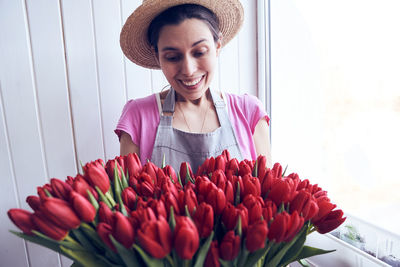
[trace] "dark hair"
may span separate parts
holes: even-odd
[[[161,28],[166,25],[177,25],[186,19],[191,19],[193,18],[201,20],[208,26],[213,36],[215,43],[219,38],[219,26],[218,19],[214,13],[208,9],[200,5],[192,4],[184,4],[182,5],[174,6],[164,11],[154,18],[149,26],[147,34],[150,45],[154,47],[155,51],[158,52],[158,48],[157,45]]]

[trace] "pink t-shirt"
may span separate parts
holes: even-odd
[[[119,138],[122,130],[131,136],[133,142],[140,147],[140,158],[143,165],[151,157],[158,126],[160,119],[160,113],[157,101],[157,96],[155,94],[142,98],[129,100],[124,107],[120,118],[115,131]],[[225,99],[228,109],[228,115],[236,135],[243,158],[248,159],[256,159],[257,157],[253,136],[256,125],[260,119],[265,118],[269,125],[269,119],[259,99],[254,96],[246,94],[242,95],[237,95],[228,93],[224,93]]]

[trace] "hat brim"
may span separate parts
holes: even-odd
[[[152,20],[159,14],[171,7],[183,4],[197,4],[205,7],[214,12],[218,19],[219,23],[219,28],[222,35],[222,46],[226,45],[238,32],[243,22],[243,8],[241,4],[238,0],[175,0],[159,1],[146,1],[131,14],[126,21],[122,29],[120,36],[120,45],[125,56],[134,63],[141,66],[152,69],[160,69],[147,38],[147,34],[148,28]]]

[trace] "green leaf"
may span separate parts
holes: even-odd
[[[95,186],[95,188],[98,194],[101,201],[103,202],[111,209],[113,208],[113,204],[112,206],[110,202],[108,199],[99,188],[98,186]]]
[[[288,166],[287,164],[282,174],[282,176],[283,178],[287,170]]]
[[[37,231],[33,230],[32,231],[35,235],[40,237],[43,239],[54,242],[58,244],[74,250],[85,250],[80,244],[73,239],[67,235],[64,240],[60,241],[58,241],[48,237],[45,235]]]
[[[169,225],[171,229],[172,233],[174,231],[176,224],[175,218],[174,215],[174,210],[172,204],[170,207],[170,212]]]
[[[306,267],[311,267],[308,263],[307,261],[303,260],[298,260],[298,262],[301,266]]]
[[[125,188],[129,187],[128,181],[127,177],[123,171],[123,169],[120,165],[120,170],[122,175],[121,179],[122,189],[126,189]]]
[[[196,261],[194,265],[194,267],[202,267],[204,263],[206,257],[210,246],[214,235],[214,234],[213,230],[210,235],[204,243],[200,249],[197,256]]]
[[[258,159],[256,159],[253,170],[252,176],[254,177],[258,177]]]
[[[300,252],[293,261],[297,261],[303,259],[314,256],[319,255],[330,253],[335,251],[337,250],[325,250],[313,247],[307,246],[303,246],[302,250]]]
[[[297,240],[289,249],[280,262],[279,266],[285,266],[290,263],[297,260],[295,260],[297,256],[301,252],[302,248],[303,247],[306,240],[307,234],[307,230],[303,231],[302,231]],[[308,230],[308,225],[307,228]]]
[[[89,199],[92,205],[95,207],[96,211],[97,212],[99,208],[99,204],[95,197],[93,195],[88,188],[86,191],[89,197]]]
[[[219,263],[220,261],[221,266],[226,267],[233,267],[233,262],[231,261],[221,260],[223,259],[219,258]]]
[[[11,233],[23,239],[28,241],[39,245],[47,248],[54,251],[62,254],[73,260],[70,256],[66,254],[61,250],[60,246],[57,241],[53,240],[45,239],[41,237],[37,236],[33,236],[11,230],[10,231]]]
[[[143,252],[142,248],[135,244],[133,244],[133,246],[138,252],[141,256],[143,260],[147,265],[147,266],[154,267],[164,267],[164,264],[162,260],[154,258],[150,256],[144,251]]]
[[[238,180],[237,185],[237,189],[235,199],[235,206],[237,206],[240,202],[240,184]]]
[[[163,155],[161,168],[164,168],[166,165],[165,152]]]
[[[265,257],[265,256],[269,251],[273,244],[272,242],[268,243],[264,248],[262,248],[254,252],[249,254],[247,258],[246,263],[244,266],[252,266],[256,264],[261,258]],[[247,252],[247,249],[246,250]]]
[[[276,267],[280,263],[282,259],[290,248],[298,239],[303,233],[303,232],[307,231],[308,227],[308,225],[304,225],[303,227],[297,235],[289,242],[285,244],[284,245],[272,259],[268,262],[266,266],[269,267]]]
[[[60,246],[60,247],[62,251],[76,262],[83,266],[88,267],[94,266],[99,267],[108,267],[109,265],[98,258],[93,254],[89,252],[85,251],[75,251],[62,246]]]
[[[139,262],[133,250],[130,250],[125,247],[117,241],[116,241],[112,235],[110,235],[110,239],[117,250],[123,261],[126,265],[127,266],[140,266]]]
[[[87,239],[87,238],[81,229],[77,228],[79,229],[75,229],[71,230],[71,231],[76,238],[83,247],[87,250],[94,253],[101,253],[92,243],[91,241]]]

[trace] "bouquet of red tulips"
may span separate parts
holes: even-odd
[[[266,168],[266,157],[260,156],[256,161],[244,160],[240,162],[224,151],[220,156],[206,159],[196,172],[192,172],[190,165],[184,162],[177,174],[171,166],[157,166],[149,161],[143,167],[136,153],[118,157],[105,163],[100,159],[82,166],[83,173],[65,180],[51,179],[49,184],[37,188],[38,196],[28,196],[26,200],[33,212],[21,209],[9,209],[8,216],[23,233],[10,231],[18,236],[58,252],[74,261],[73,266],[270,266],[282,266],[315,255],[331,252],[304,245],[307,235],[314,231],[324,234],[338,227],[345,219],[342,211],[332,204],[325,191],[294,173],[285,176],[280,164],[276,163],[272,169]]]

